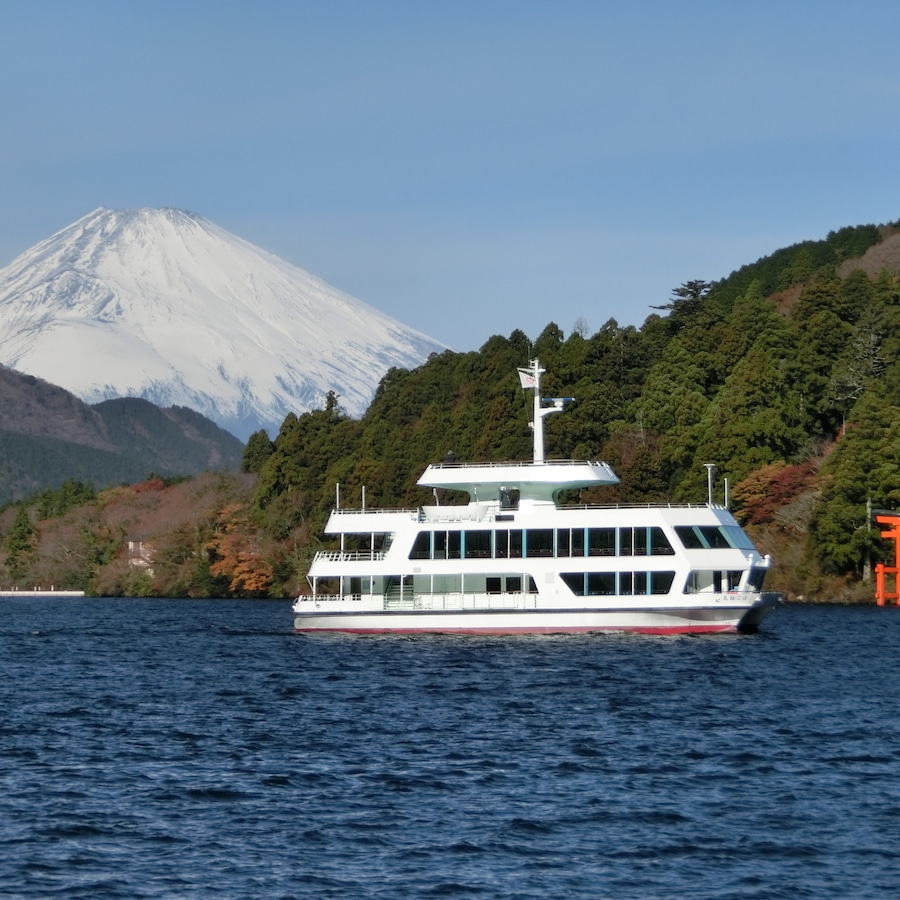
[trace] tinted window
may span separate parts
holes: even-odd
[[[585,592],[585,577],[584,573],[561,573],[561,577],[563,581],[576,596],[584,596]]]
[[[612,528],[605,528],[599,529],[593,528],[588,530],[589,542],[589,552],[591,556],[596,556],[600,555],[604,556],[615,555],[616,543],[616,531]]]
[[[674,551],[667,537],[662,529],[658,527],[654,527],[650,529],[651,555],[673,555]]]
[[[703,549],[705,546],[699,535],[695,530],[693,526],[676,526],[674,530],[686,549]]]
[[[487,531],[465,531],[465,554],[466,558],[489,558],[491,555],[491,532]]]
[[[410,552],[409,558],[414,559],[426,559],[430,558],[430,552],[431,536],[430,532],[420,532],[416,537],[414,544]]]
[[[616,593],[616,578],[615,573],[588,573],[588,594],[593,596],[598,595],[611,595]]]

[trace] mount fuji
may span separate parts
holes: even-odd
[[[141,397],[161,407],[179,405],[195,410],[244,440],[260,427],[276,434],[286,414],[320,407],[327,392],[334,390],[348,415],[363,414],[382,375],[391,367],[413,368],[445,346],[341,292],[303,270],[227,232],[199,215],[173,208],[114,211],[100,208],[25,252],[0,271],[0,363],[64,388],[90,404],[118,397]]]

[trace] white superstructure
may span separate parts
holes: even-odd
[[[618,483],[618,478],[605,462],[544,459],[543,418],[562,409],[569,398],[540,398],[541,366],[534,359],[529,368],[519,370],[523,387],[534,389],[534,459],[527,463],[440,464],[429,466],[417,483],[435,490],[464,491],[470,498],[467,506],[439,505],[400,510],[334,509],[325,532],[340,537],[340,549],[317,553],[308,576],[311,593],[299,596],[293,607],[296,631],[510,633],[541,633],[620,630],[655,633],[754,630],[777,603],[780,595],[760,590],[771,560],[761,556],[727,509],[713,504],[625,506],[560,505],[560,492]]]

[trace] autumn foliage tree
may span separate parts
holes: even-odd
[[[266,596],[272,584],[274,570],[271,561],[266,557],[260,531],[250,525],[249,513],[245,505],[233,504],[222,509],[218,516],[215,533],[205,546],[210,555],[210,574],[229,578],[229,592],[235,596]]]

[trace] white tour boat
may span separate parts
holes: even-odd
[[[761,556],[729,511],[712,500],[703,505],[560,505],[561,492],[618,483],[618,478],[604,461],[544,460],[543,418],[562,409],[569,398],[541,399],[539,382],[544,371],[536,360],[519,372],[523,387],[534,389],[533,462],[477,463],[448,462],[428,466],[418,483],[433,490],[436,505],[413,509],[333,509],[325,533],[340,536],[340,549],[317,552],[307,577],[312,592],[300,596],[293,605],[296,632],[418,633],[433,632],[494,634],[626,631],[652,633],[753,631],[778,602],[779,594],[761,591],[771,559]],[[439,505],[438,490],[463,491],[470,497],[468,505]]]

